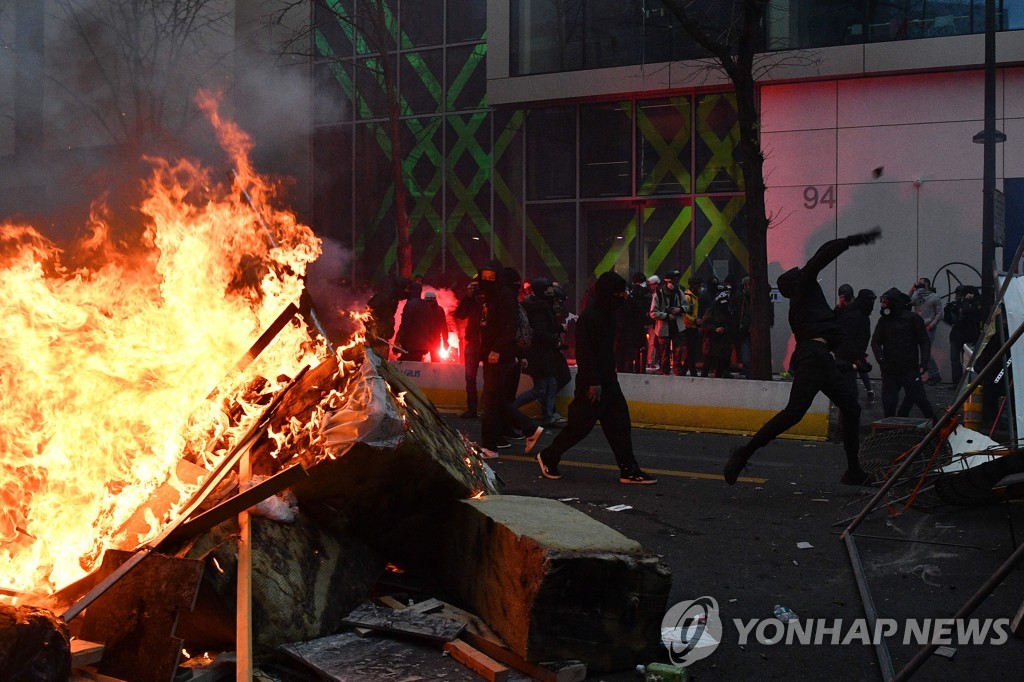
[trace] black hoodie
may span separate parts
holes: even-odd
[[[881,369],[888,372],[903,372],[926,367],[930,352],[930,343],[923,319],[910,309],[910,299],[906,294],[894,287],[882,294],[888,303],[888,314],[883,307],[883,313],[877,323],[871,339],[872,350]]]
[[[580,316],[576,326],[576,360],[577,364],[576,391],[584,391],[591,386],[617,384],[617,379],[614,350],[615,330],[615,310],[625,302],[625,297],[616,294],[625,294],[627,284],[624,278],[613,272],[606,272],[599,277],[595,286],[595,294],[593,300]]]

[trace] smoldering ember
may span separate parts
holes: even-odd
[[[589,671],[622,670],[648,659],[658,640],[671,582],[667,567],[637,543],[567,505],[552,500],[501,495],[501,482],[480,456],[479,448],[446,423],[423,395],[365,344],[362,306],[344,311],[344,323],[325,332],[304,288],[305,271],[321,252],[321,242],[292,212],[277,205],[276,185],[252,168],[248,135],[219,115],[217,99],[203,94],[199,100],[233,166],[232,174],[216,173],[191,161],[153,158],[140,210],[146,221],[135,244],[118,239],[103,205],[98,202],[82,237],[71,247],[59,247],[29,223],[0,226],[0,287],[5,304],[0,479],[0,678],[28,680],[64,680],[88,670],[89,679],[142,680],[221,679],[239,666],[283,655],[330,678],[319,653],[370,652],[386,635],[359,637],[382,629],[436,642],[473,670],[497,663],[538,679],[582,679]],[[411,606],[388,595],[410,575],[429,576],[439,590],[435,598]]]

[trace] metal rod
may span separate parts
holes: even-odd
[[[946,411],[928,433],[913,449],[894,473],[882,486],[844,532],[841,538],[850,533],[860,524],[870,511],[896,482],[913,461],[926,443],[940,432],[947,423],[952,419],[956,412],[966,401],[968,396],[989,376],[1012,346],[1024,333],[1024,322],[1014,332],[1003,346],[997,351],[975,379]]]
[[[1021,544],[1011,555],[962,607],[953,616],[954,620],[962,619],[970,615],[991,593],[1006,577],[1024,557],[1024,544]],[[894,680],[900,681],[908,679],[932,654],[938,647],[939,643],[930,643],[920,649],[911,661],[899,672]]]
[[[904,501],[914,496],[914,492],[900,497],[889,500],[870,510],[869,513],[871,513],[889,505]],[[847,524],[857,516],[851,516],[844,519],[833,522],[830,526],[834,527],[840,525]],[[934,488],[934,485],[929,485],[916,492],[918,494],[926,492]]]
[[[855,577],[858,590],[860,594],[868,626],[871,632],[876,632],[877,612],[874,605],[872,596],[869,589],[861,560],[852,533],[845,533],[843,538],[846,545]],[[894,670],[892,660],[884,637],[878,637],[874,647],[884,682],[890,682],[894,678]]]
[[[857,533],[855,537],[869,539],[890,540],[899,542],[927,544],[962,548],[973,549],[983,549],[979,546],[971,545],[966,544],[908,538],[876,535]],[[830,534],[837,534],[834,530]]]

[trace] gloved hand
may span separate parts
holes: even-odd
[[[847,245],[852,246],[870,244],[872,243],[881,237],[881,230],[878,225],[870,230],[862,233],[853,234],[846,237],[846,241]]]

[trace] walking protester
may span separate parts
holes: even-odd
[[[562,454],[581,441],[591,432],[598,420],[614,455],[620,471],[619,482],[625,484],[655,484],[657,479],[640,470],[633,451],[629,408],[617,379],[614,361],[614,311],[625,303],[627,296],[625,279],[613,272],[606,272],[598,279],[591,305],[584,310],[577,323],[576,357],[578,366],[574,398],[568,409],[568,424],[537,457],[542,476],[549,479],[562,478],[558,468]]]
[[[871,339],[872,350],[881,371],[883,413],[885,417],[908,417],[911,405],[917,405],[924,415],[930,419],[935,417],[934,410],[927,397],[921,377],[926,370],[931,349],[924,323],[921,317],[912,311],[910,297],[894,287],[882,294],[880,302],[880,316]],[[897,411],[900,389],[906,394]]]
[[[874,395],[867,377],[872,368],[867,358],[867,349],[870,343],[871,335],[870,319],[876,298],[874,292],[868,289],[863,289],[858,292],[857,296],[844,306],[836,305],[837,319],[842,329],[843,339],[834,351],[835,358],[845,381],[849,383],[856,396],[858,375],[865,384],[868,401],[872,400]],[[841,413],[838,424],[840,434],[845,427]]]
[[[659,339],[659,374],[666,375],[672,373],[682,375],[681,357],[684,323],[683,319],[685,302],[682,290],[678,287],[680,271],[672,270],[664,275],[661,287],[652,299],[650,314],[651,319],[655,320],[655,332]]]
[[[711,306],[701,317],[701,328],[704,334],[704,345],[703,349],[705,360],[702,376],[707,376],[709,371],[713,372],[716,378],[731,378],[730,365],[732,350],[732,331],[733,323],[730,308],[730,293],[727,289],[719,292]]]
[[[382,358],[386,360],[390,357],[391,347],[391,340],[395,333],[395,317],[399,302],[410,297],[412,282],[403,278],[392,284],[386,285],[371,296],[367,304],[369,315],[367,322],[367,341],[370,346]],[[416,292],[417,298],[420,292]]]
[[[438,349],[447,351],[449,330],[445,312],[437,302],[435,292],[426,292],[422,299],[418,295],[410,296],[403,311],[401,324],[396,339],[396,344],[403,349],[398,359],[404,361],[423,361],[428,352],[433,360],[438,354]]]
[[[484,295],[484,309],[482,314],[480,352],[484,362],[482,394],[481,398],[482,420],[481,430],[482,458],[498,457],[497,452],[505,427],[519,429],[525,436],[524,452],[529,454],[544,430],[512,405],[519,378],[519,363],[516,339],[519,320],[519,305],[515,277],[496,261],[492,261],[479,271],[480,285]]]
[[[943,317],[943,307],[941,298],[932,286],[929,278],[919,278],[911,288],[910,294],[913,311],[923,319],[930,343],[933,349],[936,335],[937,328]],[[933,385],[941,382],[941,373],[934,358],[934,354],[929,354],[927,372],[928,376],[927,383]]]
[[[699,293],[702,289],[702,285],[699,279],[691,278],[683,293],[684,301],[684,308],[688,307],[690,311],[684,313],[683,320],[684,324],[683,341],[685,352],[685,358],[683,362],[681,375],[685,375],[688,371],[692,377],[698,376],[697,363],[701,350],[700,317],[704,311],[699,302]]]
[[[480,362],[480,325],[484,298],[479,283],[479,275],[474,275],[464,294],[460,299],[453,313],[454,317],[466,321],[463,339],[463,349],[462,353],[464,362],[467,410],[460,416],[465,419],[474,419],[478,417],[478,402],[477,379]]]
[[[616,370],[621,373],[633,373],[642,374],[646,373],[646,357],[647,329],[651,319],[649,315],[650,299],[644,297],[644,292],[648,290],[644,274],[638,271],[633,276],[626,303],[616,311],[616,331],[615,344]]]
[[[959,385],[963,374],[962,354],[964,345],[977,343],[982,324],[980,302],[976,287],[968,285],[959,285],[954,291],[954,299],[945,305],[943,313],[944,320],[951,325],[949,337],[951,374],[951,379],[954,385]]]
[[[742,366],[743,378],[752,379],[750,333],[752,315],[751,278],[745,275],[741,281],[740,287],[733,292],[731,303],[735,325],[733,342],[735,347],[736,358]]]
[[[660,341],[655,329],[656,324],[653,318],[648,320],[648,368],[656,371],[660,369],[659,361],[660,357]],[[646,299],[648,303],[647,310],[650,311],[654,296],[661,287],[661,278],[657,275],[652,275],[647,278],[648,293]]]
[[[727,484],[735,484],[741,471],[754,453],[800,421],[804,416],[818,393],[823,392],[839,409],[844,426],[843,441],[848,467],[840,480],[846,485],[866,485],[873,478],[861,469],[858,458],[860,409],[855,389],[843,377],[831,352],[842,341],[842,329],[817,279],[821,270],[852,246],[871,244],[881,236],[881,230],[876,228],[867,232],[829,241],[822,245],[803,267],[794,267],[780,275],[777,281],[779,293],[790,301],[789,323],[797,342],[790,364],[794,377],[787,405],[758,430],[748,443],[732,450],[722,473]]]
[[[872,366],[867,361],[866,353],[871,337],[870,319],[876,298],[873,290],[863,289],[854,298],[852,285],[844,284],[838,288],[838,298],[835,313],[843,328],[846,339],[834,353],[841,362],[852,364],[865,390],[866,400],[871,403],[875,397],[869,377]],[[847,313],[853,313],[852,318],[846,319]],[[856,380],[853,386],[856,390]]]
[[[513,406],[518,409],[534,401],[538,403],[540,410],[539,424],[547,428],[564,426],[564,420],[554,411],[557,388],[558,356],[562,355],[559,349],[561,342],[561,326],[556,319],[553,308],[554,298],[554,288],[549,278],[537,277],[530,282],[532,294],[521,303],[526,313],[532,329],[531,346],[525,351],[526,367],[524,371],[532,378],[532,387],[522,393],[515,399]]]

